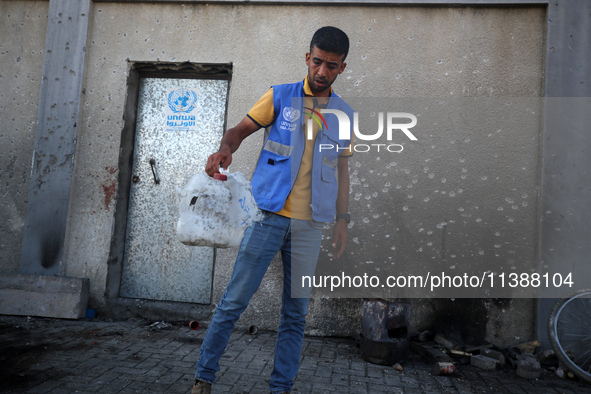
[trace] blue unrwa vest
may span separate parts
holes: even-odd
[[[310,111],[304,108],[304,81],[298,83],[273,86],[273,96],[275,120],[266,130],[264,144],[251,182],[253,195],[260,209],[276,212],[282,209],[296,179],[304,151],[306,134],[305,113]],[[353,109],[341,99],[333,93],[327,106],[327,110],[336,109],[348,115],[349,125],[346,139],[339,139],[339,121],[337,115],[328,113],[322,114],[326,123],[318,133],[314,145],[312,173],[312,192],[311,203],[314,220],[321,222],[334,222],[337,191],[336,169],[339,155],[350,145],[353,120]]]

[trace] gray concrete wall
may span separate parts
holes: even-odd
[[[0,222],[0,272],[17,272],[21,253],[24,221],[27,205],[27,197],[32,159],[43,63],[49,1],[1,1],[0,6],[0,35],[2,39],[0,46],[0,116],[2,123],[0,130]]]
[[[120,141],[126,102],[128,61],[158,62],[233,63],[228,113],[228,125],[236,124],[271,84],[301,80],[306,74],[304,58],[312,34],[318,27],[329,24],[341,27],[349,34],[351,45],[347,69],[336,82],[335,89],[344,97],[537,97],[543,95],[543,76],[546,15],[545,7],[353,7],[195,4],[101,3],[92,4],[79,120],[76,159],[64,256],[64,275],[90,278],[90,302],[94,307],[106,308],[105,292],[119,284],[108,279],[107,264],[114,226]],[[537,197],[539,181],[539,135],[530,131],[519,141],[527,145],[526,157],[502,156],[507,162],[486,175],[492,179],[507,168],[523,168],[517,177],[504,177],[503,181],[480,183],[478,193],[469,197],[457,196],[426,207],[423,213],[436,216],[460,206],[474,208],[474,199],[495,195],[500,185],[505,190],[517,189],[529,197],[511,226],[511,233],[521,233],[522,243],[514,257],[533,263],[536,259],[537,225]],[[484,301],[455,300],[445,306],[445,316],[441,316],[444,300],[412,300],[412,330],[426,328],[436,319],[447,322],[462,321],[464,312],[477,311],[476,326],[483,327],[479,335],[500,344],[532,337],[534,329],[534,300],[517,300],[495,303]],[[358,332],[361,300],[313,299],[310,310],[309,332],[319,334],[348,335]],[[271,328],[277,326],[281,283],[280,263],[275,260],[259,290],[239,324]],[[394,174],[404,188],[416,178],[420,180],[413,191],[413,202],[433,193],[436,186],[428,181],[404,170],[413,168],[422,174],[425,157],[414,156]],[[401,233],[414,233],[412,241],[398,237],[396,258],[410,260],[417,258],[417,244],[431,242],[414,222],[400,224]],[[259,134],[246,141],[235,156],[232,170],[252,174],[262,138]],[[231,272],[236,250],[218,250],[214,283],[214,305],[220,297]],[[27,121],[19,120],[29,127],[27,137],[17,136],[29,143],[16,167],[21,175],[21,194],[26,192],[34,129]],[[482,150],[466,146],[461,152],[473,167],[466,168],[475,178],[480,175],[479,161]],[[396,202],[396,213],[381,216],[375,223],[386,226],[404,215],[402,208],[409,195],[400,193]],[[486,210],[479,216],[490,228],[507,225],[494,211]],[[456,164],[438,169],[437,180],[458,178],[462,169]],[[478,244],[481,234],[465,230],[457,248]],[[458,149],[449,138],[441,147],[440,156],[457,157]],[[1,267],[10,271],[16,269],[20,247],[13,247],[14,264],[5,260],[3,249]],[[17,10],[20,3],[41,8],[46,2],[4,2],[0,6]],[[364,162],[352,158],[353,177],[362,178]],[[351,186],[352,207],[356,193],[365,193],[362,181]],[[363,232],[363,226],[358,222],[351,227],[351,238]],[[17,198],[19,188],[11,186],[5,198]],[[361,247],[352,240],[348,251],[359,251]],[[509,148],[514,143],[507,139],[495,142]],[[0,105],[7,107],[13,98],[4,96]],[[15,232],[5,224],[2,233]],[[197,163],[188,173],[202,170]],[[9,58],[4,53],[0,58],[9,65]],[[39,56],[37,67],[40,76],[42,60]],[[36,38],[42,52],[44,39]],[[31,111],[29,122],[35,119],[36,111]],[[40,26],[37,37],[45,37]],[[21,227],[24,205],[20,205]]]
[[[127,61],[183,61],[233,64],[228,117],[229,126],[237,123],[266,89],[272,84],[299,80],[305,76],[304,56],[312,33],[320,25],[335,24],[348,32],[352,44],[345,73],[339,77],[334,88],[343,95],[356,97],[459,96],[541,96],[543,83],[545,8],[513,8],[320,7],[286,6],[262,6],[186,4],[119,4],[95,3],[92,11],[79,130],[76,169],[70,215],[71,232],[66,247],[66,275],[92,278],[91,295],[95,303],[102,304],[106,284],[108,250],[114,218],[113,190],[116,186],[119,136],[122,127],[126,88]],[[321,334],[350,334],[356,331],[360,300],[317,300],[312,303],[309,330]],[[525,238],[518,257],[530,261],[535,260],[537,179],[539,172],[537,158],[539,142],[534,139],[526,159],[532,161],[523,175],[507,184],[505,188],[524,187],[531,203],[515,224]],[[240,324],[274,328],[278,321],[281,268],[276,260]],[[521,302],[519,308],[506,305],[503,318],[524,323],[515,326],[516,336],[532,336],[533,302]],[[235,157],[232,169],[251,175],[262,137],[254,136],[245,142]],[[231,272],[236,250],[218,250],[213,300],[219,299]],[[435,301],[414,301],[413,328],[426,327],[438,311]],[[415,244],[402,242],[396,255],[411,260],[416,254]],[[483,309],[490,311],[479,324],[486,325],[499,318],[496,306]],[[432,193],[434,185],[425,184],[416,186],[415,196]],[[497,185],[491,181],[478,192],[483,198],[493,193]],[[453,146],[443,145],[444,154],[457,155]],[[498,342],[498,330],[491,328],[487,335]],[[499,219],[484,213],[484,218],[493,226]],[[476,160],[481,152],[468,150],[467,157]],[[403,185],[413,180],[402,172],[399,176]],[[446,171],[457,171],[455,167],[441,170],[437,177],[446,178]],[[453,204],[474,204],[458,196]],[[385,216],[379,219],[387,224],[393,218]],[[352,196],[359,191],[358,186],[352,186]],[[202,170],[198,164],[188,172]],[[408,166],[422,164],[422,158]],[[351,251],[359,246],[351,242]],[[412,233],[419,229],[407,228]]]
[[[66,230],[66,225],[71,183],[76,149],[76,133],[84,64],[84,59],[90,4],[90,0],[52,0],[49,4],[49,14],[44,55],[41,87],[35,133],[35,141],[23,237],[23,244],[19,272],[29,274],[54,275],[62,275],[62,254]]]

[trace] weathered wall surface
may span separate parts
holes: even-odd
[[[545,33],[545,9],[541,7],[348,7],[93,3],[91,13],[85,73],[78,128],[78,141],[65,253],[65,275],[91,278],[91,304],[105,307],[104,290],[118,283],[107,283],[107,263],[113,228],[120,142],[127,88],[128,61],[157,62],[233,63],[228,112],[229,127],[241,120],[256,100],[273,84],[302,80],[306,73],[304,58],[312,33],[322,25],[336,25],[347,32],[352,43],[345,72],[336,81],[335,90],[345,97],[399,98],[410,97],[537,97],[542,95]],[[433,144],[417,147],[412,157],[401,154],[394,159],[381,154],[382,164],[400,163],[388,172],[398,181],[391,184],[392,201],[382,192],[384,185],[369,180],[377,169],[359,154],[350,161],[352,176],[351,199],[353,216],[348,253],[363,250],[363,203],[368,195],[379,207],[391,207],[390,214],[372,212],[367,224],[390,227],[396,248],[391,256],[409,261],[421,257],[417,245],[433,242],[418,220],[402,221],[413,216],[413,209],[435,227],[446,220],[439,215],[464,208],[479,228],[506,227],[507,216],[497,216],[497,204],[484,208],[490,195],[505,200],[504,190],[518,190],[519,212],[513,219],[510,234],[521,233],[520,246],[500,256],[533,263],[536,258],[539,130],[530,130],[518,140],[526,153],[495,158],[503,163],[484,174],[479,163],[485,149],[448,135],[438,145],[438,157],[448,157],[436,165],[427,163]],[[511,342],[511,338],[532,336],[534,300],[513,300],[501,306],[483,301],[477,306],[456,299],[450,310],[478,310],[484,314],[478,324],[487,328],[481,334],[498,343]],[[319,298],[310,303],[309,329],[312,333],[343,335],[357,333],[361,300],[342,300]],[[278,322],[282,269],[276,259],[239,324],[275,328]],[[231,169],[251,176],[261,143],[262,134],[247,139],[236,155]],[[441,314],[440,301],[412,300],[412,329],[424,329]],[[236,250],[218,250],[216,262],[213,299],[216,304],[230,276]],[[21,196],[25,191],[34,131],[35,110],[27,121],[18,120],[31,130],[19,138],[29,143],[26,158],[19,157],[18,171],[21,176]],[[464,229],[453,248],[478,245],[482,233]],[[496,242],[488,241],[486,248],[467,251],[463,262],[482,250],[493,259]],[[516,145],[510,137],[494,140],[495,146],[511,148]],[[478,183],[478,192],[465,197],[457,189],[469,190]],[[189,173],[201,171],[204,163],[195,163],[193,168],[183,169]],[[513,168],[519,169],[515,177],[497,172]],[[12,57],[2,54],[1,61],[14,68]],[[19,189],[11,187],[5,198],[16,198]],[[499,327],[508,320],[513,327],[503,333]],[[1,103],[6,108],[13,98],[3,96]],[[438,203],[421,204],[427,196]],[[35,38],[42,53],[43,39]],[[467,163],[458,163],[460,152]],[[447,321],[460,317],[452,312]],[[2,267],[15,268],[3,260]],[[461,178],[467,170],[470,179]],[[2,233],[10,232],[5,223]],[[42,60],[38,57],[38,76]],[[41,26],[36,37],[43,35]]]
[[[539,96],[542,88],[542,68],[544,56],[544,10],[539,8],[378,8],[350,7],[328,8],[289,6],[149,5],[97,4],[93,11],[92,31],[89,39],[85,89],[80,120],[77,171],[70,225],[83,231],[73,231],[67,258],[69,275],[103,278],[113,216],[111,195],[116,179],[118,133],[121,128],[126,79],[127,58],[133,61],[177,61],[233,63],[233,71],[227,123],[233,125],[239,121],[263,92],[272,84],[302,79],[306,72],[304,57],[310,36],[317,27],[334,23],[349,33],[352,44],[345,73],[339,77],[335,87],[342,95],[360,97]],[[310,329],[319,333],[344,334],[358,316],[358,301],[326,301],[318,298],[311,307]],[[242,323],[273,327],[278,320],[281,271],[279,261],[275,261],[263,285],[245,314]],[[526,156],[531,162],[526,171],[529,207],[516,225],[523,230],[525,246],[518,257],[531,261],[535,256],[536,191],[538,142],[534,139]],[[218,251],[213,300],[219,299],[230,274],[236,251]],[[246,141],[235,158],[233,169],[251,175],[261,139],[256,136]],[[417,253],[414,244],[399,242],[397,253],[401,258],[412,259]],[[96,300],[100,302],[105,280],[95,280],[91,288]],[[433,193],[433,183],[416,185],[414,196]],[[293,38],[291,21],[306,20],[297,30],[302,34]],[[352,203],[357,192],[365,193],[363,182],[352,185]],[[405,189],[412,178],[402,170],[398,176]],[[446,140],[442,153],[456,154],[454,144]],[[479,192],[483,199],[499,185],[492,183]],[[330,324],[338,310],[342,324],[338,329]],[[352,160],[353,178],[365,171]],[[427,319],[434,308],[421,305],[422,317]],[[438,181],[446,178],[446,172],[459,170],[454,167],[440,170]],[[422,237],[417,227],[403,229]],[[200,171],[202,163],[196,163],[188,172]],[[464,152],[477,160],[479,150]],[[426,156],[409,163],[422,166]],[[384,216],[379,221],[388,224],[392,217]],[[133,13],[135,22],[132,26],[126,22]],[[416,327],[421,326],[422,318],[416,317]],[[519,328],[526,331],[532,326],[525,324]],[[350,308],[338,306],[349,302],[353,304]],[[437,215],[437,206],[433,205],[432,215]],[[351,250],[359,247],[352,239]],[[397,212],[404,205],[397,201]],[[93,243],[79,242],[91,238]],[[409,199],[405,192],[400,199]]]
[[[14,272],[18,270],[22,244],[23,229],[34,140],[45,44],[45,35],[47,27],[48,1],[2,1],[0,5],[0,35],[2,39],[0,46],[0,116],[2,123],[0,130],[0,219],[0,271]]]

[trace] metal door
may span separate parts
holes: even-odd
[[[224,129],[228,84],[227,80],[142,78],[140,82],[134,151],[124,258],[121,278],[120,295],[124,297],[209,304],[211,299],[214,257],[214,248],[185,246],[176,239],[176,224],[178,217],[178,208],[176,188],[182,186],[194,173],[203,172],[208,155],[217,150]]]

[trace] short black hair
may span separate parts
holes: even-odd
[[[335,27],[330,26],[326,26],[317,30],[313,36],[310,45],[310,54],[313,50],[314,46],[326,52],[336,53],[338,55],[343,55],[343,62],[348,55],[349,47],[349,40],[347,35],[341,30]]]

